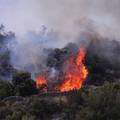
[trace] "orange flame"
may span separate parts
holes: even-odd
[[[71,56],[68,60],[63,72],[63,76],[61,76],[58,78],[63,80],[61,84],[57,85],[54,90],[57,91],[63,92],[73,90],[77,90],[81,88],[83,84],[83,83],[86,78],[88,74],[88,70],[87,69],[83,63],[85,56],[85,52],[83,48],[81,48],[76,58],[73,56]],[[45,75],[43,74],[44,75],[40,74],[42,75],[37,76],[36,81],[37,88],[41,89],[43,92],[47,92],[47,80]]]
[[[37,75],[36,82],[37,88],[39,88],[44,85],[46,85],[47,81],[45,76],[43,75],[39,75],[38,77]]]
[[[65,68],[64,76],[64,80],[62,84],[56,87],[57,90],[61,92],[73,90],[77,90],[81,88],[84,81],[88,74],[88,70],[86,68],[83,63],[83,61],[85,57],[85,53],[83,48],[81,48],[77,56],[76,60],[74,60],[74,57],[70,57]]]

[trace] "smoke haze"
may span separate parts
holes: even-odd
[[[7,29],[16,33],[16,37],[10,48],[11,52],[11,61],[15,68],[23,69],[36,72],[40,70],[38,69],[46,67],[44,63],[46,62],[46,56],[43,51],[46,47],[46,49],[55,48],[61,48],[65,46],[70,42],[76,42],[76,41],[89,39],[93,35],[98,35],[102,36],[106,38],[115,39],[119,40],[120,36],[120,22],[119,24],[120,18],[120,1],[118,0],[61,0],[7,0],[0,0],[0,14],[1,16],[0,23],[4,24]]]
[[[95,22],[97,28],[99,28],[99,31],[109,32],[110,33],[115,37],[119,37],[120,27],[119,29],[120,13],[120,9],[119,4],[120,6],[120,1],[118,0],[101,0],[99,1],[93,0],[46,0],[1,0],[0,3],[0,12],[1,18],[0,22],[4,24],[5,26],[11,30],[12,30],[18,34],[22,33],[22,34],[30,30],[39,30],[40,25],[44,25],[48,27],[48,28],[52,28],[58,31],[67,37],[72,35],[76,35],[76,32],[80,31],[81,27],[77,24],[82,19],[89,19]]]

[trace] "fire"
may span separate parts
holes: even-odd
[[[62,84],[56,87],[56,89],[60,91],[61,92],[73,90],[77,90],[81,88],[84,81],[88,74],[88,70],[86,68],[83,63],[83,61],[85,57],[85,53],[83,48],[81,48],[78,54],[76,59],[73,58],[75,57],[70,57],[67,62],[67,64],[65,68],[64,75],[64,80]]]
[[[59,85],[55,85],[55,87],[51,89],[53,89],[53,91],[65,92],[66,91],[77,90],[81,88],[83,84],[83,83],[86,78],[88,74],[88,71],[83,62],[85,57],[85,52],[83,48],[81,48],[79,52],[75,58],[75,55],[71,56],[67,61],[67,63],[66,63],[62,73],[63,74],[58,77],[58,79],[63,83],[59,83]],[[42,74],[38,76],[37,76],[36,80],[37,88],[38,88],[44,92],[47,92],[48,88],[47,87],[48,82],[47,79],[48,79],[45,75],[44,73],[42,76]]]
[[[39,75],[38,77],[37,75],[36,82],[37,88],[39,88],[43,86],[44,85],[46,85],[47,81],[45,76],[43,75]]]

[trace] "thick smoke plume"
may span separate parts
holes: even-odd
[[[50,77],[52,77],[56,74],[59,74],[55,67],[49,68],[47,64],[48,60],[54,53],[54,48],[63,48],[68,49],[69,53],[63,57],[63,62],[69,55],[71,51],[75,53],[81,45],[85,45],[83,46],[88,50],[92,40],[93,41],[100,41],[100,47],[95,43],[95,51],[98,47],[100,50],[99,56],[104,57],[113,63],[117,60],[119,63],[119,57],[112,50],[117,47],[113,45],[110,41],[115,40],[119,41],[120,37],[120,22],[119,24],[120,18],[120,6],[119,8],[120,0],[103,0],[99,1],[93,0],[51,0],[43,0],[45,1],[39,0],[13,0],[13,3],[9,0],[0,0],[0,13],[2,17],[0,22],[4,24],[6,28],[11,30],[17,34],[9,44],[9,48],[11,55],[11,63],[14,67],[19,70],[24,70],[33,73],[33,76],[39,72],[50,71]],[[108,52],[105,52],[106,48]],[[9,6],[7,5],[9,1]],[[42,26],[42,28],[39,27]],[[112,42],[115,43],[115,41]],[[73,43],[71,44],[68,43]]]

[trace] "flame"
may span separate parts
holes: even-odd
[[[36,77],[36,82],[37,88],[39,88],[44,87],[42,89],[46,86],[43,86],[47,84],[47,80],[45,76],[44,75],[40,75]]]
[[[63,75],[59,76],[59,80],[60,79],[62,83],[58,85],[57,85],[52,89],[56,91],[63,92],[73,90],[77,90],[81,88],[83,84],[83,83],[86,78],[88,74],[88,71],[83,62],[85,57],[85,52],[83,48],[81,48],[79,52],[76,57],[76,59],[74,55],[69,58],[65,66],[63,71]],[[38,88],[44,92],[47,92],[48,91],[47,86],[47,82],[48,84],[45,74],[39,74],[41,75],[37,76],[36,81],[37,88]]]
[[[88,74],[88,71],[83,63],[83,61],[85,57],[85,53],[83,48],[81,48],[78,54],[76,59],[75,60],[73,56],[68,59],[67,64],[65,68],[64,75],[64,80],[62,84],[57,86],[56,89],[61,92],[73,90],[77,90],[81,88],[84,81]]]

